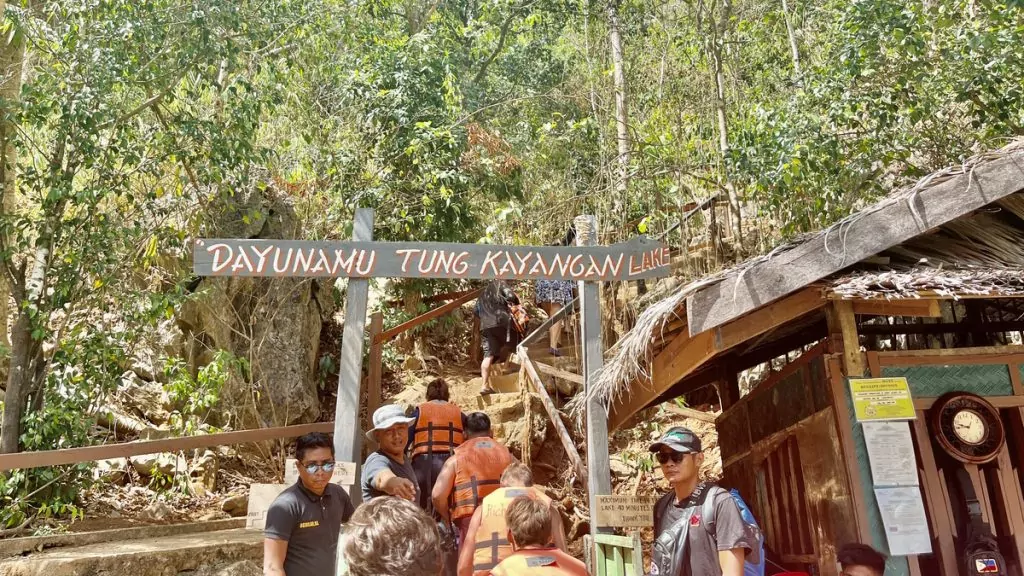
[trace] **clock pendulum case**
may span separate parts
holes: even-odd
[[[931,409],[930,419],[934,435],[939,446],[953,458],[967,465],[977,465],[989,462],[996,458],[1006,442],[1005,431],[998,410],[982,397],[967,392],[953,392],[940,397]],[[956,468],[956,478],[964,496],[969,518],[962,557],[963,561],[961,568],[964,576],[986,575],[999,576],[1007,574],[1006,565],[988,523],[983,520],[982,507],[967,471],[962,465]]]

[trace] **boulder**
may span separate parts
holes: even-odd
[[[144,521],[153,522],[162,522],[168,519],[173,512],[169,506],[162,500],[156,500],[143,509],[139,515],[139,518]]]
[[[248,507],[248,494],[244,493],[239,493],[230,495],[221,501],[221,509],[234,517],[238,517],[246,515]]]
[[[182,356],[184,351],[184,334],[174,319],[166,319],[159,322],[155,330],[147,332],[136,344],[129,359],[128,369],[146,381],[166,383],[166,377],[164,367],[167,358]]]
[[[143,477],[150,477],[158,474],[164,476],[172,476],[180,473],[184,473],[187,469],[187,464],[184,458],[174,454],[164,453],[162,454],[153,454],[137,456],[132,457],[131,462],[134,469]]]
[[[234,372],[223,386],[220,403],[227,408],[221,425],[232,425],[235,429],[285,425],[314,421],[320,413],[317,361],[323,321],[334,313],[329,284],[306,278],[245,278],[222,277],[203,279],[199,287],[203,294],[181,306],[177,319],[185,334],[190,369],[194,372],[211,361],[219,349],[249,361],[245,376]],[[212,233],[227,237],[292,238],[301,231],[291,199],[285,195],[275,195],[269,187],[252,192],[264,195],[260,202],[243,197],[240,210],[228,209],[223,222],[214,222]],[[265,216],[258,216],[251,226],[238,227],[238,223],[230,220],[246,206]]]
[[[635,474],[635,470],[624,462],[621,456],[617,454],[615,454],[609,457],[609,466],[612,474],[618,477],[631,477]]]
[[[217,454],[212,450],[208,449],[198,458],[193,463],[191,475],[195,480],[193,483],[194,488],[201,487],[207,492],[214,492],[216,488],[217,475],[219,466]]]
[[[133,371],[126,371],[121,378],[121,383],[116,394],[117,400],[124,406],[130,409],[137,415],[154,424],[162,424],[167,422],[170,416],[169,411],[171,403],[168,395],[161,384],[143,379]]]
[[[93,477],[96,481],[113,484],[123,484],[127,478],[129,463],[126,458],[115,458],[97,461],[93,470]]]

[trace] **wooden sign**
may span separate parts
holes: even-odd
[[[274,500],[289,486],[285,484],[251,484],[250,488],[246,520],[246,528],[254,530],[264,530],[267,513]]]
[[[597,526],[602,527],[640,528],[653,526],[653,520],[654,508],[657,498],[652,496],[597,495],[596,520]]]
[[[343,486],[353,486],[356,482],[356,464],[352,462],[337,462],[332,475],[331,482]],[[292,458],[288,458],[285,463],[284,484],[291,485],[298,481],[298,472],[296,468],[296,459]]]
[[[287,240],[195,239],[193,271],[199,276],[294,277],[366,277],[485,279],[539,279],[585,281],[636,280],[670,275],[670,252],[664,244],[645,238],[637,238],[625,243],[610,246],[564,247],[509,246],[474,244],[403,242],[318,242]]]

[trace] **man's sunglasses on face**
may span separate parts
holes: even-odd
[[[332,473],[335,466],[335,461],[328,461],[323,463],[311,462],[303,465],[303,468],[310,474],[315,474],[319,469],[327,473]]]
[[[681,462],[686,455],[685,453],[672,451],[673,452],[658,452],[656,456],[658,462],[663,465],[667,463],[670,459],[673,463],[677,463]]]

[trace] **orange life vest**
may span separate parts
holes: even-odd
[[[544,549],[527,549],[516,552],[497,565],[491,572],[491,576],[589,576],[584,563],[554,547]]]
[[[423,454],[442,453],[450,453],[463,442],[462,417],[461,409],[457,405],[447,402],[425,402],[418,407],[419,414],[414,429],[414,438],[412,448],[412,457]]]
[[[550,506],[552,501],[543,492],[533,487],[506,487],[498,489],[484,498],[480,505],[482,510],[479,526],[476,533],[473,556],[473,576],[485,576],[500,562],[511,555],[513,551],[507,537],[508,528],[505,518],[505,513],[508,506],[515,498],[522,496],[541,501]]]
[[[466,441],[455,449],[455,479],[450,502],[451,516],[453,520],[471,516],[484,497],[495,491],[500,486],[500,477],[506,468],[512,461],[512,456],[506,447],[490,437],[477,437]]]

